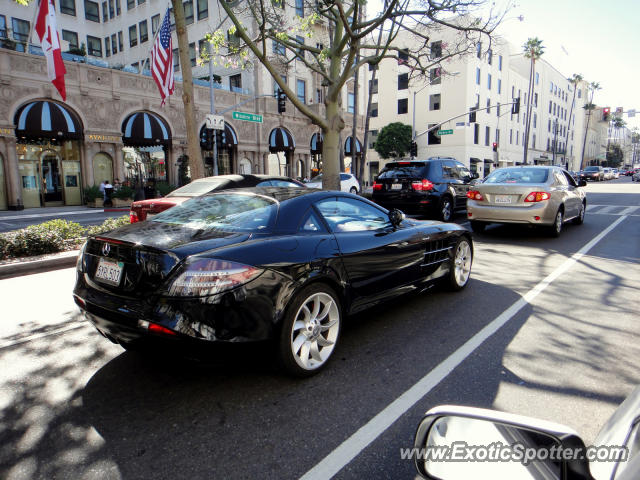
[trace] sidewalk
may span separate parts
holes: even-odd
[[[62,215],[74,215],[93,214],[101,212],[116,212],[120,211],[127,212],[131,209],[129,207],[117,208],[94,208],[83,206],[64,206],[62,207],[42,207],[30,208],[18,211],[10,210],[0,211],[0,220],[9,220],[21,218],[43,218],[43,221]]]

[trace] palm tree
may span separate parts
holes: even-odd
[[[588,88],[591,92],[591,98],[589,102],[584,107],[587,112],[587,120],[585,128],[585,133],[583,142],[583,146],[581,158],[580,170],[584,169],[584,159],[587,137],[590,120],[592,112],[595,108],[593,101],[594,95],[596,90],[600,90],[601,88],[599,82],[591,82]]]
[[[528,163],[527,158],[529,140],[531,119],[532,99],[534,87],[535,61],[541,57],[544,52],[544,47],[541,40],[536,37],[528,39],[526,43],[523,45],[524,55],[527,58],[531,60],[529,83],[527,100],[525,137],[524,144],[524,164]]]
[[[565,142],[565,159],[566,161],[569,142],[569,136],[571,128],[572,120],[572,113],[574,108],[577,88],[578,84],[583,80],[583,76],[580,74],[573,74],[572,77],[567,79],[573,86],[573,98],[570,110],[568,125]]]

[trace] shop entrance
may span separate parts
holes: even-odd
[[[45,152],[42,156],[40,164],[40,171],[42,204],[45,206],[58,206],[63,205],[63,195],[61,181],[60,163],[57,155],[53,152]]]

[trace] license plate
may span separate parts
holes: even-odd
[[[396,183],[395,183],[391,185],[391,189],[394,190],[401,190],[402,188],[402,184]]]
[[[110,284],[118,286],[120,283],[121,276],[123,269],[124,263],[112,261],[104,258],[100,258],[95,275],[95,279]]]
[[[512,203],[512,197],[509,195],[496,195],[494,198],[494,202],[497,203],[507,204],[508,203]]]

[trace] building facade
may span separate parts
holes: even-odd
[[[176,90],[163,107],[155,84],[144,65],[149,55],[154,35],[168,6],[157,2],[108,0],[104,2],[65,0],[56,3],[56,15],[65,53],[67,100],[63,102],[47,78],[45,59],[39,50],[28,44],[30,27],[36,12],[35,2],[26,8],[9,0],[0,0],[0,82],[2,86],[0,117],[0,209],[16,209],[54,205],[79,205],[83,203],[83,189],[106,180],[142,181],[150,178],[176,185],[180,182],[180,170],[187,162],[186,132],[182,99],[181,75],[176,75]],[[198,65],[199,49],[207,47],[204,36],[212,31],[211,25],[221,25],[214,2],[184,2],[190,44],[191,66],[194,76],[196,114],[206,174],[253,173],[278,174],[301,178],[310,177],[322,169],[322,138],[319,130],[288,101],[285,114],[278,114],[273,78],[257,63],[253,69],[236,68],[232,65],[214,65],[214,111],[225,112],[225,129],[217,135],[217,162],[204,134],[206,115],[212,111],[212,96],[208,81],[209,65]],[[301,63],[278,51],[274,54],[282,58],[282,75],[301,101],[320,114],[324,115],[323,86]],[[343,91],[345,165],[348,169],[351,163],[350,138],[354,116],[354,82],[350,79]],[[362,112],[367,89],[360,88],[356,125],[363,125]],[[318,25],[317,39],[324,39],[323,25]],[[355,144],[359,146],[363,131],[358,127]],[[181,69],[176,51],[173,58],[176,71]],[[291,9],[291,15],[305,14],[296,6]]]

